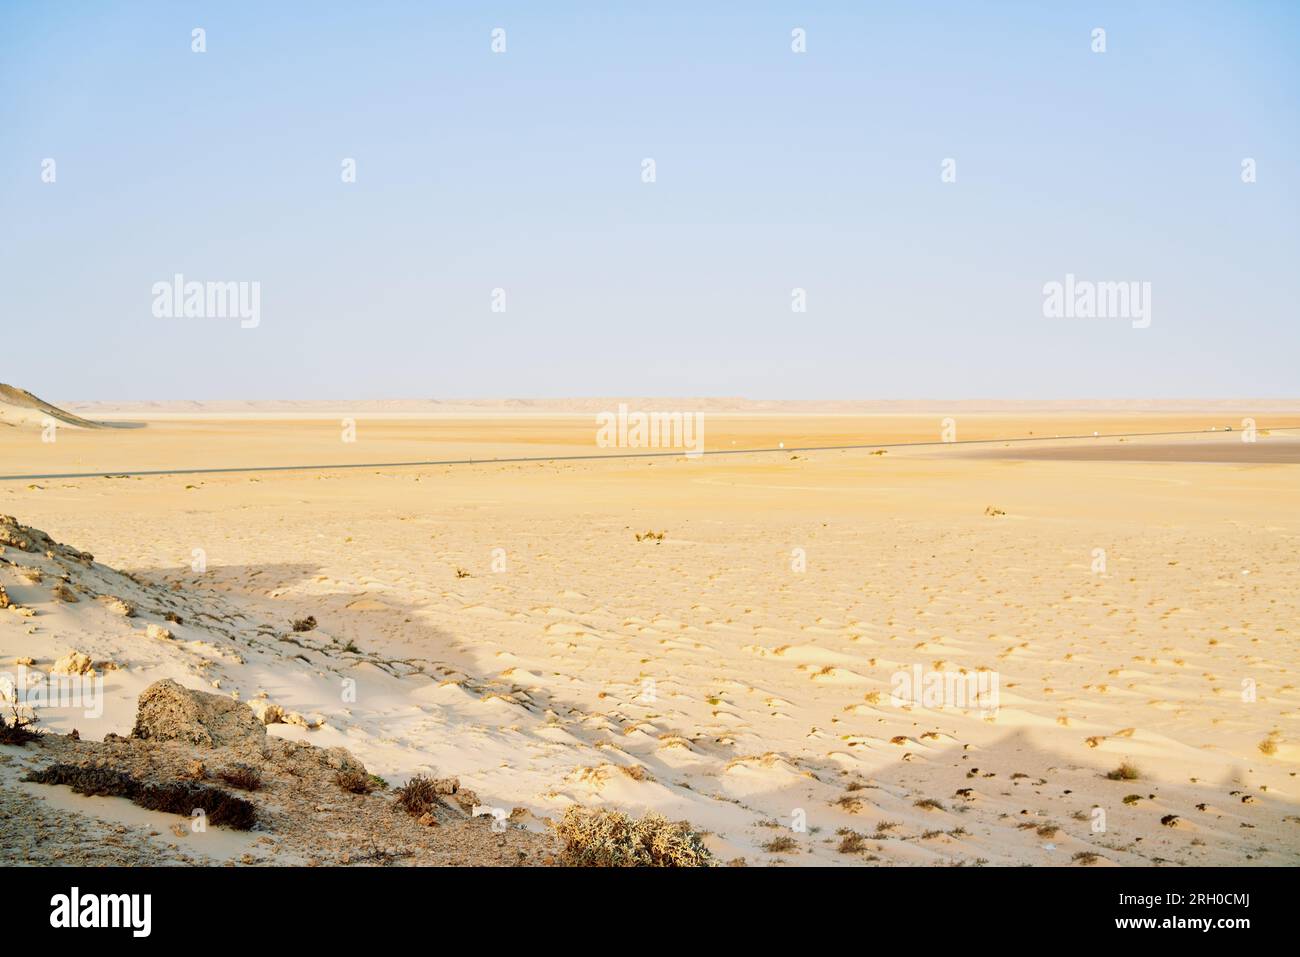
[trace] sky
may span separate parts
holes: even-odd
[[[0,2],[0,379],[52,400],[485,398],[642,395],[811,399],[1296,397],[1300,386],[1300,4],[1288,2],[988,3],[882,0],[812,3],[106,3]],[[1045,316],[1045,285],[1067,278],[1149,290],[1149,325],[1130,317]],[[228,315],[159,315],[155,284],[184,281],[259,284],[256,325]]]

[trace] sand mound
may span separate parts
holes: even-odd
[[[68,412],[48,403],[27,391],[4,383],[0,383],[0,425],[14,427],[43,425],[46,419],[52,419],[66,426],[89,429],[142,427],[143,423],[125,422],[106,422],[89,420]]]

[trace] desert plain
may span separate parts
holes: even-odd
[[[56,427],[49,442],[35,416],[0,424],[0,510],[140,583],[175,594],[187,610],[162,641],[89,595],[64,601],[8,547],[0,581],[24,616],[0,612],[0,671],[23,659],[44,671],[74,651],[105,662],[103,715],[45,708],[41,726],[88,741],[130,732],[137,696],[161,677],[273,709],[270,735],[348,751],[394,785],[420,773],[455,775],[491,813],[537,835],[573,804],[690,821],[718,861],[763,865],[1274,865],[1300,863],[1300,402],[757,404],[674,400],[663,407],[704,410],[706,456],[620,457],[645,450],[597,448],[593,415],[610,402],[580,403],[238,403],[60,404],[71,414],[133,428]],[[22,749],[3,747],[0,784],[14,807],[49,806],[204,861],[298,862],[226,836],[168,830],[163,814],[20,780]],[[899,701],[900,674],[988,676],[995,701]],[[11,838],[0,851],[9,861],[40,863],[40,843]]]

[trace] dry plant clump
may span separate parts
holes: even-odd
[[[619,812],[602,809],[591,810],[575,806],[568,809],[561,821],[552,825],[564,845],[559,861],[566,866],[599,867],[706,867],[715,864],[713,856],[704,845],[700,834],[691,829],[687,821],[672,822],[651,811],[637,821]]]
[[[1123,780],[1135,780],[1140,777],[1140,773],[1137,767],[1126,760],[1117,768],[1106,774],[1107,779],[1116,781]]]
[[[352,770],[338,772],[335,776],[335,782],[344,790],[354,794],[368,794],[373,792],[377,786],[372,776],[367,773]]]
[[[434,779],[421,775],[416,775],[394,792],[397,804],[410,815],[418,817],[442,804],[438,796],[437,783]]]
[[[771,840],[763,845],[763,850],[769,853],[790,853],[798,850],[798,845],[796,841],[788,835],[782,835]]]
[[[248,791],[255,791],[261,788],[262,782],[261,774],[256,769],[246,764],[236,764],[221,771],[218,776],[224,781],[234,787]]]
[[[142,808],[192,817],[195,810],[202,810],[210,824],[248,831],[256,822],[256,810],[252,804],[221,789],[193,782],[179,781],[160,783],[145,783],[125,772],[111,768],[87,767],[58,763],[29,774],[24,780],[42,784],[70,786],[75,793],[91,796],[124,796]]]
[[[843,828],[836,832],[842,838],[837,850],[842,854],[855,854],[864,852],[867,848],[867,836],[851,829]]]
[[[315,630],[317,626],[317,622],[313,615],[302,619],[296,619],[292,621],[292,630],[297,633],[308,632]]]
[[[15,711],[12,716],[12,722],[6,721],[4,716],[0,714],[0,745],[14,745],[21,746],[38,739],[44,730],[31,730],[36,720],[19,714]]]

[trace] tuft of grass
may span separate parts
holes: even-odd
[[[1081,851],[1076,853],[1072,856],[1072,860],[1079,862],[1083,866],[1091,865],[1100,859],[1100,855],[1095,852],[1089,851]]]
[[[705,867],[714,865],[715,860],[703,843],[701,834],[691,829],[687,821],[671,822],[652,811],[638,820],[618,812],[601,809],[592,810],[575,806],[569,808],[559,822],[552,825],[563,844],[559,862],[567,866],[594,867]]]
[[[317,626],[317,621],[314,617],[310,615],[302,619],[296,619],[292,621],[292,630],[297,633],[308,632],[315,630]]]
[[[763,850],[769,853],[775,853],[779,854],[795,852],[798,848],[798,844],[793,838],[788,835],[781,835],[769,841],[763,845]]]
[[[849,813],[856,813],[862,809],[864,800],[851,794],[844,794],[834,803]]]
[[[344,790],[354,794],[368,794],[373,792],[376,787],[371,775],[363,772],[353,771],[340,771],[335,776],[335,782]]]
[[[1265,739],[1258,744],[1258,749],[1263,755],[1270,756],[1275,755],[1278,749],[1277,742],[1271,737]]]
[[[837,850],[842,854],[855,854],[865,852],[867,836],[851,829],[843,828],[836,833],[842,838]]]
[[[924,798],[914,801],[914,806],[928,810],[946,810],[943,804],[938,800],[930,798]]]
[[[1107,773],[1106,776],[1109,780],[1119,781],[1124,780],[1128,781],[1140,779],[1140,774],[1139,770],[1132,762],[1125,761],[1115,769]]]

